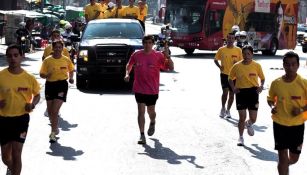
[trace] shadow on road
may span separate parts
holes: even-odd
[[[59,128],[61,128],[62,131],[69,131],[72,129],[70,128],[75,128],[79,125],[77,124],[71,124],[67,121],[65,120],[61,117],[59,117],[59,126],[58,124]]]
[[[253,127],[255,131],[260,132],[266,132],[264,131],[268,128],[265,126],[259,126],[255,124],[253,124]],[[238,125],[239,120],[238,119],[230,118],[225,118],[226,121],[230,123],[234,126],[237,127]],[[222,119],[224,119],[223,117]]]
[[[167,161],[168,163],[173,164],[181,164],[181,161],[179,160],[185,160],[190,163],[194,165],[195,165],[196,168],[205,168],[195,163],[196,158],[195,156],[185,155],[179,155],[175,152],[169,148],[165,147],[160,143],[158,139],[151,138],[154,142],[154,148],[151,147],[145,144],[143,147],[145,148],[144,153],[137,153],[141,155],[146,155],[154,159],[168,160]]]
[[[259,144],[252,144],[253,147],[255,147],[255,149],[245,146],[243,147],[246,149],[251,153],[254,154],[251,156],[261,160],[268,161],[276,161],[277,163],[278,159],[278,155],[275,153],[265,149],[259,146],[257,145]]]
[[[49,148],[51,149],[51,152],[47,152],[45,153],[52,156],[63,157],[64,160],[76,160],[76,156],[84,155],[82,154],[85,153],[81,150],[75,150],[75,149],[71,147],[63,146],[60,143],[56,142],[54,143],[52,143]]]

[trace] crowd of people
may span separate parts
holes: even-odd
[[[148,11],[148,7],[145,0],[138,0],[137,5],[135,5],[135,0],[129,0],[129,5],[127,6],[123,6],[121,0],[116,0],[116,4],[115,4],[109,0],[103,0],[99,3],[94,0],[90,0],[90,4],[86,5],[84,8],[84,13],[86,21],[87,22],[96,19],[118,18],[124,18],[135,19],[139,20],[145,30],[145,27],[144,22],[145,22]]]

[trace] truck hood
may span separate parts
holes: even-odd
[[[140,39],[89,39],[87,40],[83,40],[80,42],[80,46],[85,47],[89,46],[87,47],[98,45],[108,45],[121,44],[133,46],[142,46],[142,40]]]

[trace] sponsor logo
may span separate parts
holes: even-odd
[[[26,87],[18,87],[17,91],[19,92],[23,92],[28,91],[28,88]]]
[[[60,67],[61,70],[66,69],[68,68],[66,67]]]
[[[249,76],[256,76],[256,73],[249,73]]]
[[[291,99],[294,100],[300,100],[301,98],[301,96],[291,96]]]

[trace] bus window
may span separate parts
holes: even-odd
[[[165,19],[165,23],[171,23],[172,27],[178,29],[176,30],[182,33],[186,33],[189,34],[201,32],[203,24],[203,8],[199,6],[200,7],[194,7],[187,5],[180,5],[176,6],[172,6],[167,8]]]
[[[220,10],[216,10],[218,11],[208,11],[206,15],[205,30],[206,35],[208,36],[217,32],[218,32],[222,31],[222,27],[223,21],[224,11]]]
[[[277,20],[276,22],[277,16],[274,14],[270,13],[266,13],[254,12],[255,13],[250,13],[247,17],[245,28],[244,30],[247,31],[249,31],[251,27],[255,27],[255,31],[261,32],[274,33],[275,27],[277,24]]]

